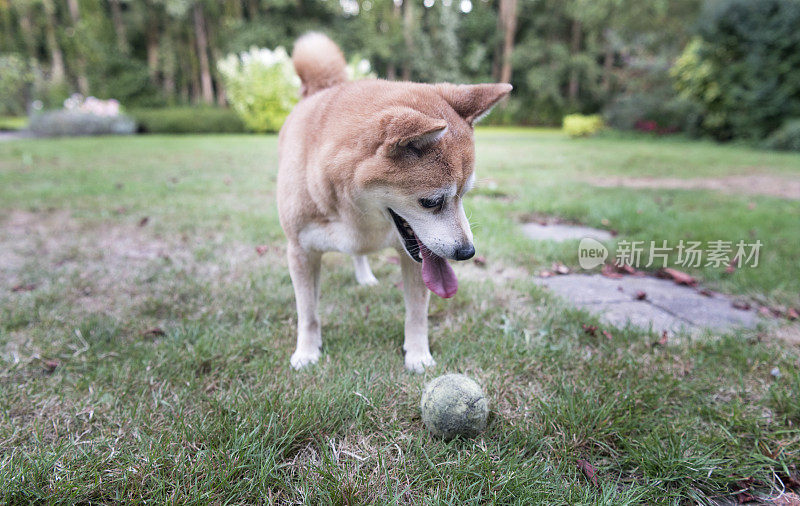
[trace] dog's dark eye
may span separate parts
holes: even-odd
[[[431,209],[434,208],[438,208],[442,206],[444,201],[444,197],[438,197],[436,198],[423,198],[419,200],[420,205],[425,208]]]
[[[418,147],[413,144],[410,144],[405,147],[407,151],[417,157],[422,157],[422,150]]]

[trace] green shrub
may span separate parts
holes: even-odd
[[[791,151],[796,151],[800,152],[800,118],[786,121],[782,127],[775,131],[766,138],[763,145],[768,149]]]
[[[283,47],[278,47],[274,50],[253,47],[248,51],[238,55],[232,54],[216,63],[225,85],[226,95],[233,109],[237,112],[248,129],[257,132],[277,132],[299,99],[300,79],[295,73],[290,57]],[[376,77],[371,71],[369,61],[355,57],[347,65],[347,75],[350,80]]]
[[[64,109],[35,114],[30,118],[30,129],[35,135],[48,137],[59,136],[115,135],[123,135],[135,133],[137,124],[129,117],[121,114],[110,116],[105,116],[77,110],[70,110]]]
[[[27,113],[26,109],[30,88],[33,82],[33,75],[28,65],[24,59],[18,55],[14,54],[7,54],[5,55],[0,55],[0,115],[23,115]]]
[[[563,117],[563,131],[571,137],[582,137],[594,135],[600,131],[605,126],[600,115],[589,115],[573,114]]]
[[[146,133],[180,134],[201,133],[240,133],[245,132],[245,125],[235,112],[230,109],[206,107],[169,107],[171,108],[147,109],[133,109],[128,112],[139,125],[139,132]]]
[[[295,75],[290,58],[284,48],[278,47],[274,51],[252,47],[248,52],[237,55],[232,54],[217,63],[217,67],[224,81],[227,98],[248,129],[257,132],[277,132],[299,98],[300,79]]]
[[[678,91],[684,97],[700,104],[703,113],[702,128],[719,140],[737,138],[757,140],[776,130],[787,118],[800,117],[800,0],[721,0],[716,2],[709,2],[699,22],[699,36],[688,45],[672,69]]]

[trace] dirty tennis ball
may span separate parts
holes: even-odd
[[[473,437],[485,429],[489,410],[487,400],[480,386],[473,380],[461,374],[447,374],[434,379],[426,385],[422,396],[421,405],[422,419],[426,427],[433,435],[449,440],[457,436],[468,438]]]

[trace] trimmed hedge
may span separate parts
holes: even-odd
[[[171,107],[155,109],[136,109],[128,111],[128,114],[134,118],[138,124],[140,133],[163,134],[189,134],[212,133],[241,133],[246,132],[245,125],[235,112],[229,109],[206,107]]]

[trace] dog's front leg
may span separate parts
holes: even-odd
[[[290,244],[288,250],[288,262],[292,281],[295,293],[298,321],[297,326],[298,332],[296,349],[291,358],[291,365],[298,370],[306,365],[316,363],[320,357],[321,339],[321,330],[317,306],[319,298],[321,253],[314,251],[309,252],[297,245]]]
[[[420,373],[426,368],[437,365],[430,353],[428,337],[428,312],[429,292],[422,279],[421,265],[413,260],[403,251],[399,251],[402,272],[405,307],[405,339],[403,347],[405,351],[405,365],[407,369]]]

